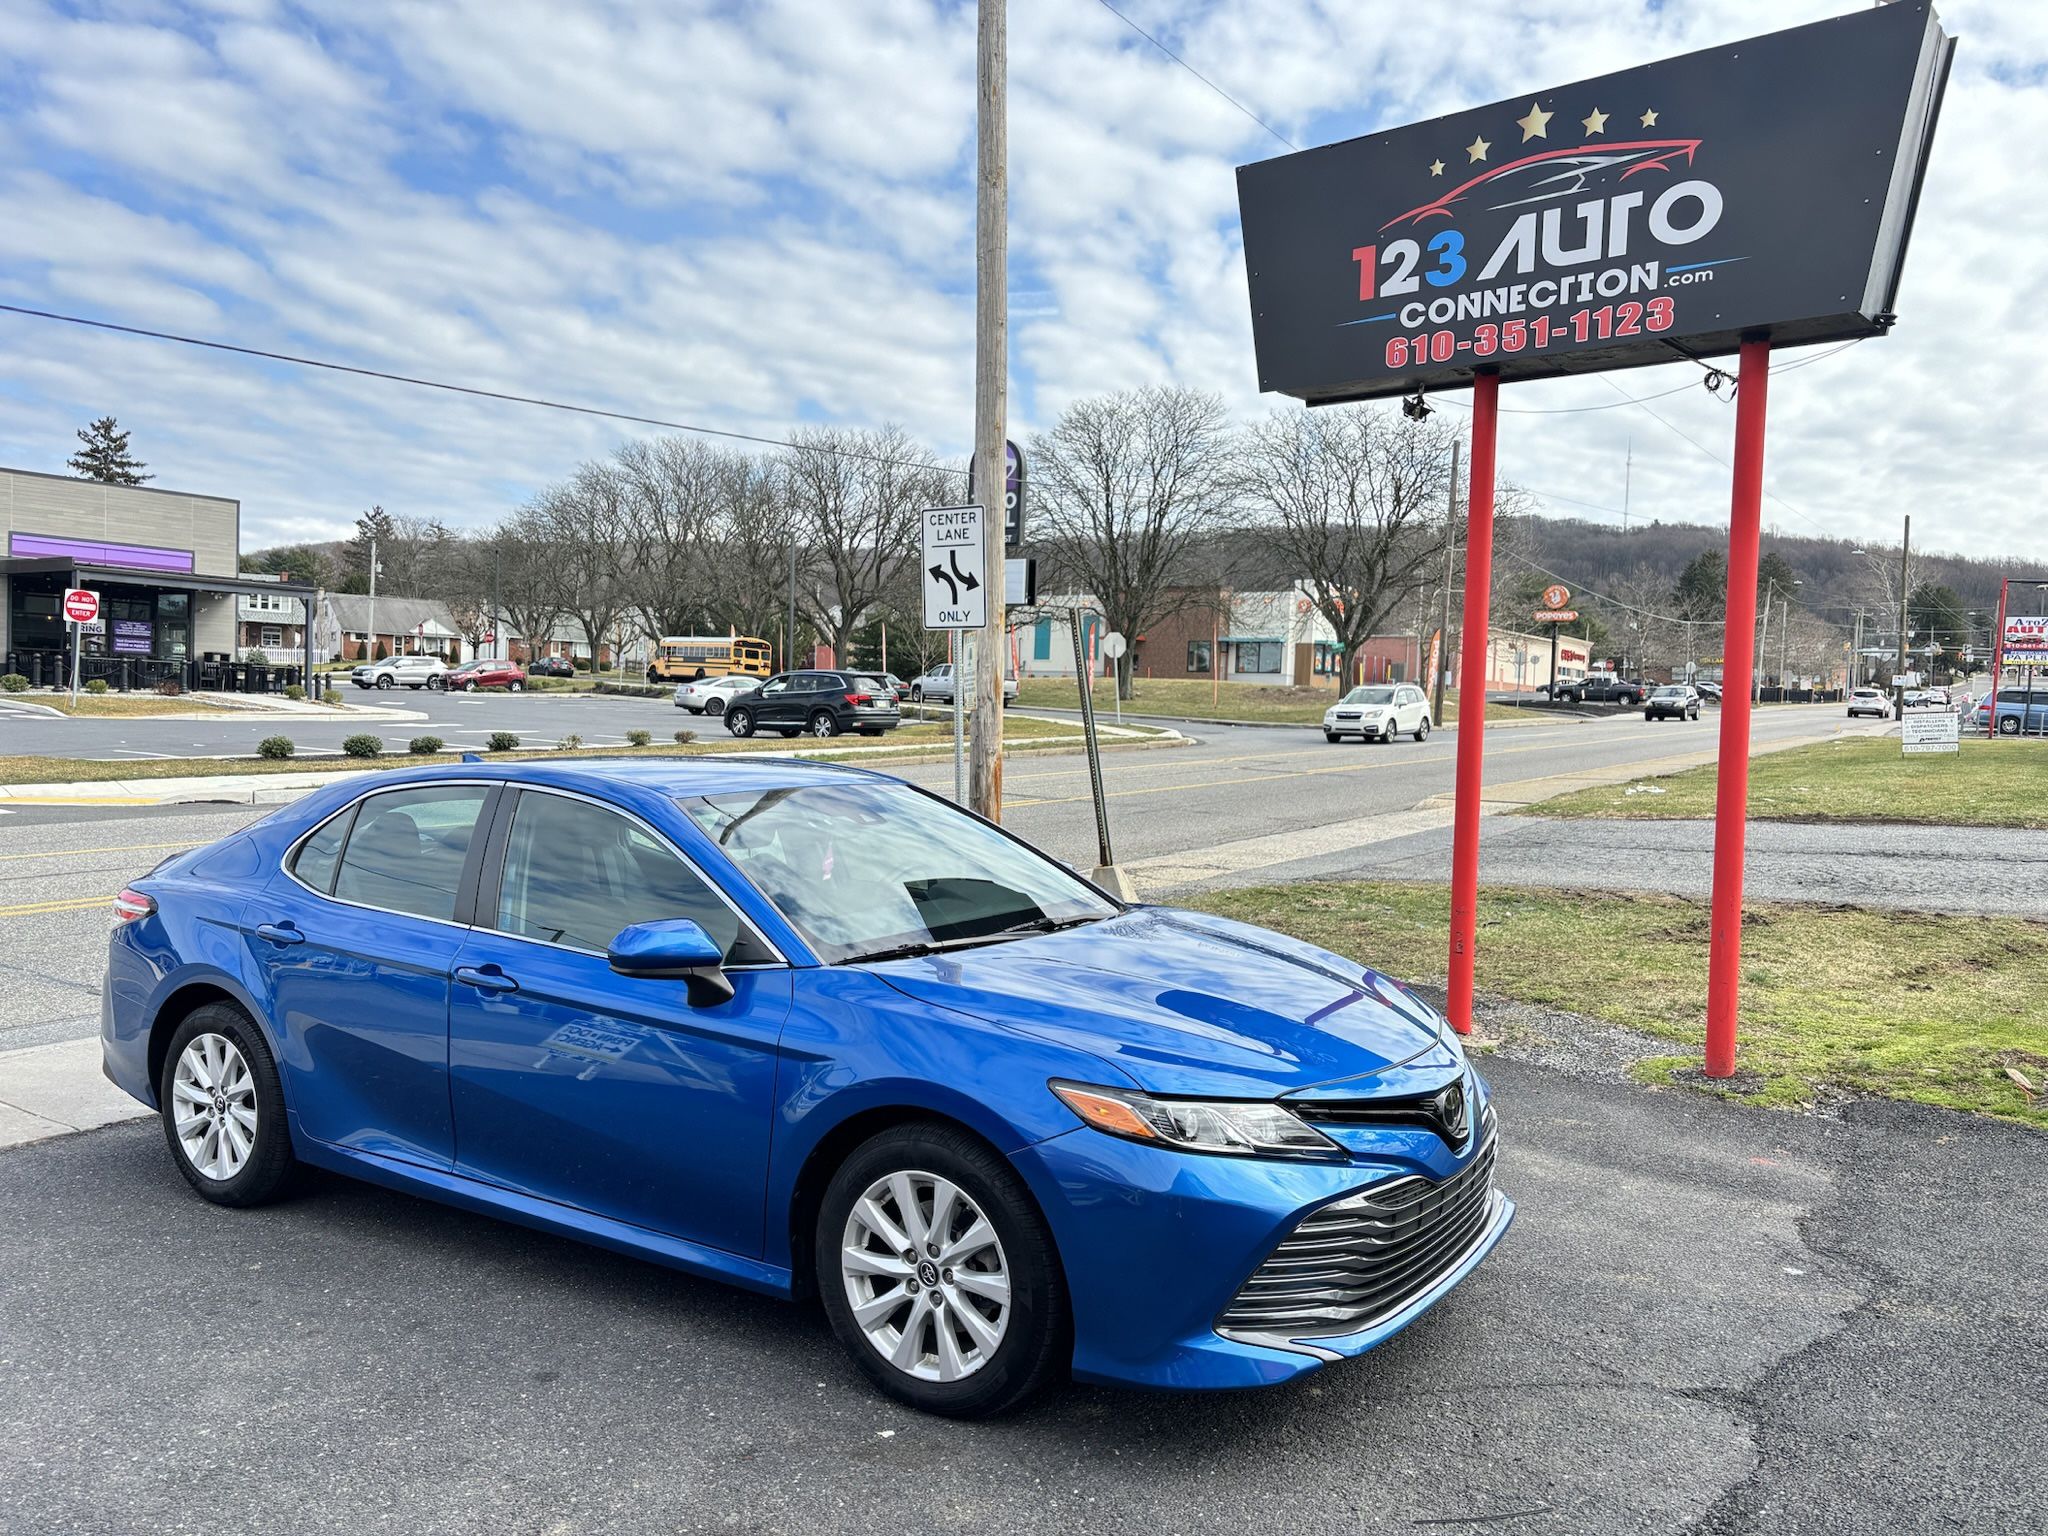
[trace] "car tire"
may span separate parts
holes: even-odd
[[[523,692],[525,685],[523,681],[519,680],[513,680],[507,685],[510,692],[515,693]]]
[[[374,686],[380,690],[388,690],[394,686],[394,679],[388,675],[375,679]]]
[[[745,738],[753,735],[755,726],[752,710],[742,707],[729,710],[724,717],[727,729],[734,737]]]
[[[716,718],[724,714],[725,706],[723,700],[714,695],[705,704],[699,712]]]
[[[2017,714],[1999,718],[1997,729],[2000,735],[2018,735],[2021,731],[2021,719]]]
[[[1334,744],[1340,742],[1341,738],[1339,733],[1329,731],[1325,731],[1326,742]]]
[[[1414,734],[1414,739],[1419,743],[1427,740],[1431,730],[1431,722],[1426,713],[1421,719]]]
[[[212,1003],[193,1011],[175,1031],[165,1054],[158,1084],[159,1116],[174,1163],[193,1190],[212,1203],[239,1209],[263,1204],[284,1194],[295,1167],[283,1094],[276,1066],[260,1030],[243,1009],[231,1003]]]
[[[822,739],[829,739],[839,733],[838,723],[830,711],[818,710],[812,714],[808,722],[808,731],[813,736]]]
[[[469,693],[473,693],[478,690],[479,684],[474,678],[464,680],[461,686],[462,691]]]
[[[821,1201],[814,1245],[816,1283],[834,1332],[862,1372],[885,1394],[918,1410],[957,1419],[986,1419],[1015,1408],[1064,1372],[1071,1355],[1071,1315],[1064,1274],[1045,1219],[1015,1170],[987,1145],[954,1126],[915,1123],[891,1128],[858,1147],[836,1171]],[[981,1225],[989,1228],[989,1240],[961,1248]],[[941,1302],[927,1307],[934,1272]],[[949,1237],[957,1264],[944,1265]],[[909,1260],[888,1246],[903,1240]]]
[[[910,701],[915,704],[921,704],[923,701],[923,693],[920,687],[913,686],[909,692]]]
[[[429,691],[445,691],[445,683],[440,677],[432,677],[427,682],[426,686]]]

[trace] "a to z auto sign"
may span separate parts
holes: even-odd
[[[1510,379],[1631,366],[1733,351],[1745,333],[1768,333],[1776,346],[1880,334],[1891,324],[1899,269],[1952,48],[1928,5],[1901,2],[1239,168],[1239,196],[1261,387],[1321,403],[1466,383],[1482,367]]]

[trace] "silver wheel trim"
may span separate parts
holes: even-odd
[[[895,1368],[921,1381],[950,1382],[968,1377],[988,1363],[1004,1339],[1011,1310],[1011,1287],[1004,1251],[992,1225],[967,1193],[940,1175],[909,1169],[877,1179],[853,1205],[842,1236],[841,1264],[844,1289],[855,1322],[874,1349]]]
[[[186,1159],[203,1176],[218,1181],[230,1180],[242,1170],[253,1150],[258,1122],[255,1084],[247,1063],[234,1042],[217,1033],[195,1035],[180,1055],[173,1073],[171,1104],[175,1133]]]

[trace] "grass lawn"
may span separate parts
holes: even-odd
[[[1959,754],[1902,754],[1897,738],[1843,738],[1761,755],[1750,760],[1748,805],[1752,818],[1815,821],[1877,821],[2048,829],[2048,743],[1965,737]],[[1711,764],[1636,783],[1652,783],[1664,793],[1627,793],[1630,784],[1595,787],[1526,808],[1526,815],[1696,820],[1713,818],[1717,773]]]
[[[1134,697],[1125,703],[1125,711],[1171,718],[1219,719],[1251,723],[1320,724],[1324,711],[1341,695],[1333,688],[1316,689],[1194,679],[1140,679],[1133,680]],[[1039,678],[1020,679],[1017,704],[1024,707],[1077,709],[1079,693],[1072,678]],[[1098,717],[1114,720],[1115,700],[1113,679],[1096,679],[1093,692]],[[1490,703],[1485,714],[1488,720],[1531,720],[1535,712]],[[1456,690],[1447,692],[1443,724],[1457,719]]]
[[[1753,1103],[1796,1106],[1830,1087],[2004,1116],[2048,1128],[2048,1096],[2030,1098],[2003,1071],[2014,1065],[2039,1088],[2048,1077],[2048,1029],[2043,1028],[2041,998],[2048,995],[2048,925],[2017,920],[1751,903],[1745,910],[1737,1090]],[[1481,891],[1476,980],[1482,991],[1589,1016],[1672,1041],[1674,1053],[1638,1064],[1645,1081],[1668,1081],[1671,1070],[1698,1067],[1703,1042],[1709,930],[1708,904],[1665,896],[1501,889]],[[1314,883],[1207,893],[1194,905],[1291,933],[1406,979],[1442,982],[1447,972],[1448,891],[1442,886],[1376,883]],[[1569,965],[1532,959],[1568,955]]]
[[[457,752],[414,755],[405,752],[408,735],[374,732],[388,749],[383,756],[369,760],[337,756],[313,756],[274,760],[252,757],[155,759],[109,762],[38,756],[0,756],[0,785],[126,781],[223,775],[325,773],[370,768],[394,768],[459,762]],[[654,733],[656,741],[643,749],[626,746],[564,749],[528,734],[517,751],[481,754],[493,760],[577,757],[722,755],[737,753],[774,753],[817,744],[805,735],[790,741],[775,734],[740,740],[714,724],[707,729],[694,723],[681,728],[695,730],[698,740],[686,745],[674,744],[671,731]],[[880,738],[838,738],[846,747],[933,751],[950,746],[950,725],[906,725]],[[1080,741],[1077,728],[1056,722],[1019,718],[1006,722],[1004,741],[1007,750],[1031,750]],[[857,750],[826,756],[852,762],[876,759],[879,754]]]
[[[81,691],[74,707],[69,694],[28,693],[3,695],[8,699],[41,705],[78,718],[125,718],[217,712],[223,712],[210,703],[188,696],[164,696],[151,693],[120,694],[112,692],[96,695]]]

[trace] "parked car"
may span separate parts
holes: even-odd
[[[1980,731],[1989,728],[1995,701],[1997,732],[2002,735],[2048,734],[2048,681],[2030,693],[2026,688],[2003,687],[1977,704],[1970,716],[1971,724]]]
[[[751,676],[732,675],[718,678],[707,678],[678,684],[672,697],[675,706],[697,714],[720,717],[733,698],[752,692],[760,686],[762,680]]]
[[[916,1408],[966,1418],[1002,1412],[1069,1371],[1092,1382],[1175,1389],[1268,1386],[1364,1353],[1421,1317],[1495,1249],[1515,1212],[1496,1180],[1497,1114],[1488,1089],[1440,1013],[1388,975],[1291,938],[1211,915],[1116,902],[1020,838],[912,785],[857,770],[785,759],[480,762],[329,784],[208,846],[177,852],[116,896],[100,1027],[106,1076],[160,1114],[169,1159],[199,1198],[240,1209],[276,1200],[311,1165],[785,1299],[819,1298],[839,1341],[878,1389]],[[219,1223],[186,1223],[196,1262],[217,1277],[238,1273],[244,1240]],[[345,1252],[347,1213],[315,1200],[292,1214]],[[167,1196],[144,1179],[122,1197],[149,1207]],[[515,1327],[492,1344],[515,1358],[525,1346]]]
[[[417,690],[422,688],[437,689],[442,687],[449,668],[441,658],[427,655],[399,655],[382,661],[360,665],[352,669],[350,677],[356,687],[366,689],[374,688],[385,689],[401,686]]]
[[[1846,715],[1852,719],[1861,715],[1870,715],[1880,719],[1890,718],[1893,709],[1888,697],[1876,688],[1860,687],[1852,690],[1848,697]]]
[[[914,702],[936,702],[951,703],[954,696],[954,668],[952,664],[939,664],[912,681],[909,688],[910,699]],[[1015,701],[1018,691],[1017,680],[1012,676],[1006,676],[1003,681],[1003,700],[1006,705]]]
[[[836,671],[803,671],[778,674],[728,699],[722,718],[733,736],[749,737],[758,729],[773,730],[788,738],[805,731],[822,738],[850,731],[876,736],[900,724],[900,712],[894,697],[874,674]]]
[[[1391,743],[1402,733],[1412,734],[1417,742],[1426,740],[1432,727],[1428,702],[1420,687],[1406,684],[1373,684],[1357,686],[1324,713],[1323,728],[1327,741],[1334,743],[1346,736],[1356,736],[1361,740],[1379,739]]]
[[[1644,702],[1644,713],[1646,722],[1667,718],[1698,721],[1701,711],[1701,696],[1693,686],[1680,684],[1662,686],[1655,689]]]
[[[519,665],[503,659],[482,659],[472,661],[447,672],[443,685],[448,689],[470,692],[483,688],[504,688],[512,692],[524,691],[528,675]]]
[[[530,676],[557,678],[573,678],[577,671],[569,659],[557,656],[536,657],[526,664]]]
[[[879,675],[881,681],[900,705],[908,700],[911,686],[893,673],[885,672]],[[1006,700],[1014,697],[1014,686],[1006,692]]]
[[[1581,684],[1580,680],[1560,679],[1555,682],[1546,682],[1538,686],[1536,691],[1539,696],[1560,702],[1577,701]]]

